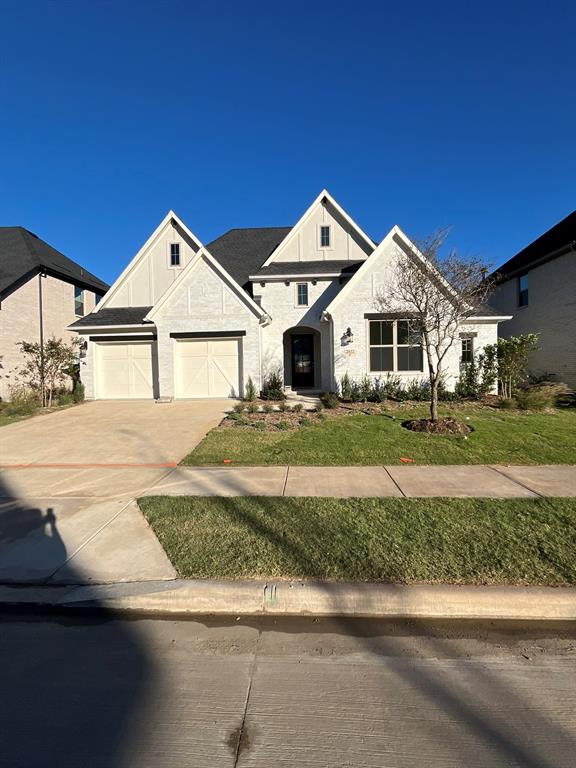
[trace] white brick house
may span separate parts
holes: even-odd
[[[205,247],[175,214],[170,211],[93,312],[70,326],[88,340],[82,375],[89,398],[189,398],[242,396],[249,376],[260,390],[271,371],[280,370],[286,389],[335,390],[346,371],[352,377],[398,375],[406,381],[425,378],[423,353],[419,345],[403,345],[404,319],[379,313],[376,300],[379,289],[386,283],[399,249],[417,251],[399,227],[394,227],[379,245],[372,241],[327,192],[323,190],[294,227],[231,230]],[[475,353],[497,340],[498,314],[485,309],[462,326],[462,335]],[[447,368],[447,386],[452,388],[460,373],[461,349],[455,347]]]
[[[9,399],[11,389],[19,383],[18,371],[24,362],[17,344],[22,341],[39,342],[52,336],[69,340],[76,335],[67,328],[75,318],[93,310],[96,303],[108,289],[108,285],[56,250],[23,227],[0,227],[0,399]]]

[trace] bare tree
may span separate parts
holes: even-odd
[[[415,252],[402,250],[399,246],[394,266],[386,286],[377,293],[376,306],[380,312],[405,313],[406,318],[413,321],[411,325],[412,343],[421,343],[426,356],[431,395],[430,416],[432,421],[438,421],[438,389],[444,373],[447,354],[458,339],[461,325],[468,318],[478,313],[478,309],[485,301],[492,286],[486,278],[487,268],[481,260],[473,258],[465,258],[453,252],[444,257],[440,257],[440,249],[447,235],[447,229],[418,242]]]

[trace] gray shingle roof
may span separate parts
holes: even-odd
[[[252,274],[255,277],[260,278],[273,277],[277,275],[339,274],[346,275],[355,273],[364,261],[334,260],[319,260],[317,261],[279,262],[274,262],[265,267],[262,267]]]
[[[146,325],[149,323],[144,323],[144,318],[152,308],[150,305],[146,307],[128,307],[104,308],[97,312],[94,312],[79,319],[68,327],[72,328],[97,327],[129,325]]]
[[[533,263],[553,254],[560,255],[567,248],[576,244],[576,211],[574,211],[502,265],[493,275],[504,279],[526,269]]]
[[[43,270],[63,280],[97,292],[103,294],[109,289],[108,285],[26,229],[22,227],[0,227],[0,295],[5,295],[22,280]]]
[[[264,228],[254,228],[232,229],[207,245],[208,250],[235,280],[241,286],[246,290],[250,289],[248,276],[257,272],[262,265],[287,235],[291,231],[291,227],[268,227]]]

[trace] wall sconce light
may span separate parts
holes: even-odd
[[[347,345],[353,343],[354,337],[354,336],[350,327],[348,327],[346,331],[344,333],[341,340],[343,345]]]

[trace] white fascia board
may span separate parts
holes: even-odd
[[[174,212],[170,210],[158,226],[108,290],[93,312],[97,312],[108,304],[110,299],[116,294],[128,277],[133,271],[149,249],[159,237],[170,222],[173,221],[185,232],[200,249],[203,245],[200,241]]]
[[[196,266],[203,257],[208,262],[220,276],[234,291],[243,302],[260,318],[268,314],[259,306],[252,299],[209,252],[205,246],[202,246],[189,263],[182,271],[177,278],[150,311],[144,319],[153,321],[157,314]]]
[[[469,316],[463,320],[464,323],[469,322],[483,321],[486,322],[498,322],[513,319],[513,315],[505,316],[496,316],[492,315],[486,316],[478,315],[480,316],[471,315],[473,316]]]
[[[249,276],[249,280],[253,282],[269,282],[285,280],[292,280],[315,279],[330,278],[347,277],[338,271],[333,273],[307,273],[301,274],[295,273],[283,275],[259,276]]]
[[[371,249],[375,249],[375,244],[351,217],[335,200],[325,188],[321,192],[286,236],[261,267],[264,267],[275,261],[280,252],[291,242],[322,200],[326,198],[337,211],[355,230],[365,241],[369,245]]]

